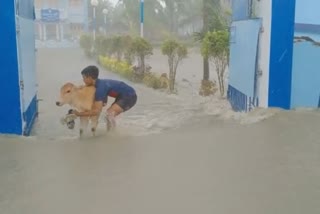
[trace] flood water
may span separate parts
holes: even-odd
[[[276,109],[258,109],[248,114],[233,112],[225,99],[198,97],[197,92],[201,78],[201,57],[196,53],[192,54],[179,68],[178,85],[179,95],[171,95],[150,89],[138,84],[130,83],[137,89],[139,100],[134,108],[120,117],[118,121],[118,129],[112,134],[105,133],[103,121],[99,124],[98,137],[92,138],[89,132],[84,139],[79,140],[77,129],[71,131],[60,124],[60,119],[70,107],[56,107],[55,102],[58,97],[59,87],[66,81],[81,83],[80,71],[84,67],[95,62],[85,58],[80,50],[76,48],[68,49],[39,49],[37,55],[39,91],[39,117],[32,137],[0,136],[0,213],[49,214],[61,213],[76,214],[101,213],[124,214],[148,214],[153,213],[192,214],[196,213],[207,214],[217,213],[232,214],[299,214],[303,213],[314,214],[320,213],[320,139],[320,112],[315,110],[284,111]],[[153,68],[161,73],[166,67],[166,59],[156,53],[149,61]],[[115,74],[101,70],[101,77],[120,79]]]

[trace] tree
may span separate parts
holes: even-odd
[[[202,9],[203,27],[202,31],[194,34],[196,41],[200,41],[201,44],[207,33],[207,32],[217,30],[225,30],[228,28],[230,15],[228,12],[223,10],[221,4],[220,0],[202,0]],[[209,59],[204,54],[203,59],[203,78],[202,83],[206,83],[211,81],[209,81],[210,76],[210,72]],[[203,88],[203,85],[200,87]]]
[[[146,40],[140,37],[137,37],[132,41],[130,49],[130,54],[131,52],[133,56],[135,56],[138,61],[138,65],[141,75],[143,76],[145,72],[146,67],[145,64],[145,58],[153,54],[153,48],[151,44]]]
[[[176,76],[177,68],[179,64],[183,59],[187,57],[188,52],[186,46],[179,43],[176,40],[170,39],[164,42],[162,46],[162,53],[167,56],[168,56],[169,72],[169,88],[170,92],[174,92],[175,86],[175,80]]]
[[[229,62],[229,32],[225,30],[219,30],[221,31],[216,31],[208,32],[203,40],[201,50],[202,55],[207,58],[211,60],[214,64],[215,65],[218,78],[219,88],[221,97],[222,96],[224,96],[225,90],[224,80],[225,76],[225,71],[227,66]]]

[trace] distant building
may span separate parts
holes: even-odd
[[[60,41],[66,39],[66,38],[71,39],[77,38],[81,32],[87,29],[88,23],[88,0],[35,0],[36,24],[36,38],[43,41],[48,40],[56,40]]]

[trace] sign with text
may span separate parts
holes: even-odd
[[[41,20],[45,22],[58,22],[60,19],[60,11],[58,9],[54,9],[48,8],[50,9],[41,9]]]

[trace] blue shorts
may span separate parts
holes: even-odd
[[[132,95],[118,96],[113,104],[117,104],[118,105],[122,108],[124,112],[129,110],[130,109],[136,104],[137,100],[137,95],[135,94]]]

